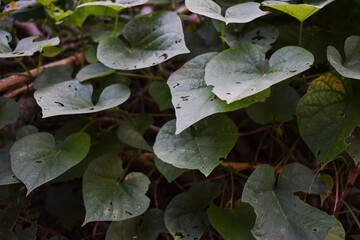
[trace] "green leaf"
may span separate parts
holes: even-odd
[[[13,2],[17,5],[15,6],[17,7],[13,8],[11,3],[7,4],[4,8],[3,13],[9,13],[14,14],[26,12],[31,11],[39,7],[40,5],[38,1],[34,0],[21,0],[19,1],[15,1]]]
[[[215,53],[208,53],[196,57],[188,62],[170,76],[168,83],[171,92],[173,105],[175,106],[176,118],[176,134],[180,133],[193,124],[208,116],[218,113],[236,110],[250,105],[257,101],[264,101],[269,95],[271,91],[264,91],[258,94],[230,104],[228,104],[224,101],[218,98],[212,91],[213,87],[211,86],[207,86],[204,79],[205,73],[205,67],[210,60],[217,54]]]
[[[96,57],[97,53],[97,47],[93,46],[92,46],[88,48],[86,52],[86,61],[90,63],[93,63],[98,62],[97,55]]]
[[[206,206],[220,194],[220,184],[218,183],[204,181],[195,183],[187,192],[180,193],[173,198],[168,205],[165,211],[165,223],[167,228],[175,240],[189,240],[198,239],[204,232],[208,230],[209,221],[208,221],[205,210]]]
[[[172,165],[165,162],[164,162],[155,155],[154,156],[154,162],[156,167],[159,171],[167,180],[170,183],[188,170],[186,169],[184,169],[178,168]]]
[[[73,78],[72,77],[73,68],[71,66],[67,65],[60,65],[52,67],[46,69],[38,75],[35,79],[33,86],[35,89],[39,89],[48,87],[52,85],[66,81],[68,81]]]
[[[26,136],[15,142],[10,152],[11,160],[11,166],[15,176],[23,182],[27,188],[28,194],[37,187],[57,177],[80,162],[88,153],[90,146],[90,139],[87,134],[79,132],[71,135],[66,139],[61,147],[56,146],[55,140],[51,134],[47,133],[37,133]]]
[[[319,77],[312,82],[308,89],[308,93],[301,98],[297,107],[296,113],[300,134],[303,139],[322,164],[326,164],[347,148],[348,144],[344,140],[349,137],[355,126],[360,123],[360,116],[359,112],[360,104],[360,96],[358,93],[360,90],[360,84],[358,81],[344,78],[333,74],[328,74]]]
[[[114,23],[110,24],[106,24],[103,22],[99,22],[91,28],[90,35],[94,42],[99,42],[104,39],[109,38],[114,36]],[[114,37],[119,37],[117,36],[121,35],[123,28],[125,25],[125,21],[119,18],[116,32],[116,36]]]
[[[233,121],[225,115],[214,115],[204,119],[197,123],[192,127],[187,129],[176,136],[175,129],[175,120],[172,120],[166,123],[160,130],[156,138],[154,149],[155,154],[163,161],[179,168],[198,169],[207,177],[215,167],[220,163],[219,159],[227,156],[227,155],[235,144],[237,139],[237,128]]]
[[[225,22],[226,24],[231,23],[244,23],[253,21],[255,19],[270,13],[265,11],[260,10],[260,4],[255,2],[240,3],[231,7],[227,9],[225,13],[225,18],[221,13],[221,8],[218,4],[211,0],[186,0],[185,3],[187,8],[192,12]]]
[[[336,219],[334,225],[330,230],[326,238],[326,240],[345,240],[345,231],[340,221]]]
[[[9,141],[5,141],[5,146],[0,149],[0,185],[7,185],[17,183],[19,183],[19,181],[14,174],[11,168],[10,154],[10,150],[13,144]],[[4,144],[4,142],[0,143],[3,144]]]
[[[120,11],[125,8],[141,5],[147,2],[149,0],[115,0],[115,2],[109,1],[97,1],[85,3],[78,6],[78,8],[86,6],[104,6],[109,7],[115,10],[116,11]]]
[[[56,6],[52,3],[51,3],[45,7],[46,10],[49,16],[55,20],[57,22],[71,15],[74,12],[71,10],[67,10],[66,12],[62,9]]]
[[[106,240],[121,239],[131,239],[152,240],[157,239],[158,234],[161,232],[167,232],[164,221],[164,212],[159,209],[149,209],[144,215],[143,222],[140,216],[132,218],[118,222],[112,222],[109,227],[106,236]]]
[[[348,140],[348,141],[350,144],[346,150],[349,155],[351,156],[355,163],[356,164],[358,164],[360,161],[360,130],[357,126],[353,132]]]
[[[2,97],[0,97],[0,128],[2,128],[7,125],[16,121],[19,115],[19,109],[17,104],[16,101],[10,98]]]
[[[60,115],[92,113],[101,111],[120,105],[128,99],[130,95],[130,91],[128,87],[122,84],[114,84],[105,88],[102,92],[97,103],[94,105],[91,99],[93,90],[92,84],[83,84],[76,80],[72,80],[52,85],[48,87],[37,90],[34,94],[34,96],[39,106],[42,108],[43,118]]]
[[[116,155],[112,156],[103,156],[93,161],[87,169],[83,177],[83,194],[86,211],[86,216],[83,225],[89,222],[96,221],[120,221],[138,216],[145,212],[149,208],[150,199],[144,194],[147,192],[150,182],[146,175],[139,173],[129,173],[122,182],[118,182],[123,173],[122,162]]]
[[[163,62],[179,54],[189,53],[189,51],[186,47],[184,41],[184,37],[180,18],[175,13],[163,11],[158,11],[150,14],[143,15],[139,15],[125,25],[123,31],[123,35],[130,45],[129,46],[124,42],[116,38],[108,38],[100,41],[97,53],[97,58],[105,65],[111,68],[125,70],[131,70],[150,67]]]
[[[231,103],[262,91],[277,83],[296,75],[308,69],[314,60],[312,54],[303,48],[292,46],[283,47],[275,52],[267,62],[265,55],[257,45],[244,45],[238,48],[226,50],[211,59],[207,65],[205,71],[205,80],[207,84],[214,86],[213,91],[218,97]]]
[[[213,204],[210,204],[210,208],[207,209],[207,213],[209,220],[211,224],[221,235],[225,240],[255,240],[250,231],[253,227],[255,223],[256,217],[253,207],[246,203],[242,203],[240,200],[235,202],[235,209],[225,209],[218,207]]]
[[[57,47],[53,46],[51,47],[47,47],[43,49],[42,54],[45,57],[54,57],[61,53],[63,50],[64,49]]]
[[[0,29],[0,53],[1,53],[11,52],[11,49],[8,43],[11,42],[12,38],[12,35],[9,33],[5,31]]]
[[[244,188],[241,201],[250,203],[253,207],[257,216],[255,225],[251,232],[257,240],[278,239],[325,239],[329,231],[334,224],[335,218],[318,209],[311,206],[305,203],[292,193],[299,191],[315,194],[327,194],[330,190],[326,185],[314,176],[313,172],[303,165],[296,163],[285,165],[282,170],[275,186],[275,175],[273,169],[268,165],[261,165],[254,171],[247,181]]]
[[[342,58],[339,52],[332,46],[328,46],[327,51],[327,56],[328,60],[338,73],[347,78],[360,79],[360,60],[359,62],[360,54],[360,36],[351,36],[346,39],[344,49],[345,49],[346,61],[342,65]]]
[[[159,81],[155,82],[152,82],[149,87],[149,92],[151,96],[155,101],[158,104],[160,111],[167,109],[172,109],[173,107],[171,100],[171,95],[170,90],[167,84],[163,82],[157,82]]]
[[[47,47],[52,46],[58,45],[60,42],[59,38],[57,37],[52,38],[48,40],[44,40],[35,42],[33,41],[39,37],[37,36],[32,36],[30,37],[24,38],[19,41],[14,51],[10,52],[8,52],[0,53],[0,58],[9,58],[27,56],[31,56],[36,52],[41,52],[43,48]]]
[[[112,69],[105,66],[102,63],[96,62],[86,66],[80,70],[76,76],[76,80],[77,79],[81,82],[91,79],[105,76],[109,75],[115,72],[116,71]]]
[[[274,120],[277,122],[286,122],[292,120],[296,113],[296,107],[298,102],[300,98],[298,94],[295,89],[285,83],[283,84],[278,84],[271,87],[271,93],[270,98],[266,99],[264,103],[256,103],[246,108],[246,111],[250,118],[250,119],[259,124],[267,124],[273,122]]]
[[[148,115],[143,114],[145,115],[140,115],[136,118],[132,120],[132,122],[128,121],[121,123],[117,130],[117,135],[120,141],[132,147],[152,152],[152,149],[146,141],[143,136],[144,132],[154,123],[154,120]]]
[[[303,4],[293,4],[282,1],[266,1],[262,2],[261,7],[270,8],[281,11],[297,19],[301,22],[302,22],[334,0],[309,0],[304,2],[307,2]]]

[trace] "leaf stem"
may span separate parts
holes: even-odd
[[[118,25],[119,12],[116,12],[115,22],[114,27],[113,37],[116,38]]]
[[[234,176],[233,171],[230,172],[231,180],[231,197],[229,201],[230,203],[230,208],[233,209],[234,192]]]
[[[141,152],[140,150],[134,157],[132,157],[124,170],[118,181],[120,183],[122,181],[126,174],[129,168],[135,159],[136,159],[140,156]]]
[[[116,74],[129,77],[134,77],[147,79],[156,80],[166,81],[166,80],[160,77],[145,76],[140,74],[127,73],[121,72],[115,72]]]
[[[300,24],[299,35],[298,42],[298,46],[301,47],[302,39],[302,33],[303,25],[303,21],[301,21]]]
[[[94,123],[97,121],[93,119],[83,127],[80,131],[81,132],[83,132]]]
[[[28,75],[32,78],[34,77],[30,71],[26,66],[26,65],[21,62],[18,58],[14,57],[15,61],[26,71]]]

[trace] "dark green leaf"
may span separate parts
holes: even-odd
[[[185,172],[188,170],[186,169],[182,169],[175,167],[172,165],[165,162],[164,162],[155,155],[154,156],[154,162],[156,167],[159,171],[167,180],[170,183]]]
[[[0,128],[2,128],[6,125],[14,122],[17,120],[19,113],[19,109],[17,104],[16,101],[10,98],[2,97],[0,97]]]
[[[115,72],[116,71],[103,65],[102,63],[97,62],[89,65],[88,65],[80,70],[76,76],[76,77],[80,82],[84,82],[83,81],[95,78],[110,75],[110,74]]]
[[[58,65],[60,66],[56,66],[49,68],[46,69],[37,76],[33,84],[34,89],[39,89],[51,86],[52,85],[66,81],[68,81],[72,79],[72,75],[73,69],[71,66],[67,65]]]
[[[171,102],[171,95],[170,90],[167,84],[163,82],[152,82],[149,87],[149,92],[152,97],[158,105],[160,110],[161,111],[167,109],[171,109],[174,107],[173,106]]]

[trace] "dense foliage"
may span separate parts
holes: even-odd
[[[360,179],[360,131],[360,4],[359,0],[288,0],[266,1],[216,0],[79,0],[4,0],[0,6],[0,132],[0,239],[78,239],[144,239],[309,240],[323,240],[360,239]]]

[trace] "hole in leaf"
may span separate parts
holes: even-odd
[[[317,227],[315,227],[313,228],[312,229],[313,232],[318,232],[319,230],[319,228]]]
[[[234,83],[240,84],[242,83],[238,81]]]
[[[124,212],[131,216],[133,215],[131,212],[127,211]]]
[[[227,95],[231,95],[231,93],[226,93]]]
[[[186,237],[180,232],[175,233],[175,236],[177,236],[181,238],[182,238]]]
[[[64,106],[65,105],[60,102],[55,101],[54,103],[58,104],[59,106],[64,107]]]
[[[109,203],[112,207],[113,205],[112,201],[111,200]]]
[[[291,70],[288,72],[293,73],[297,72],[297,70]]]
[[[181,84],[177,83],[172,87],[174,88],[180,85]]]
[[[42,163],[42,160],[36,160],[36,163]]]

